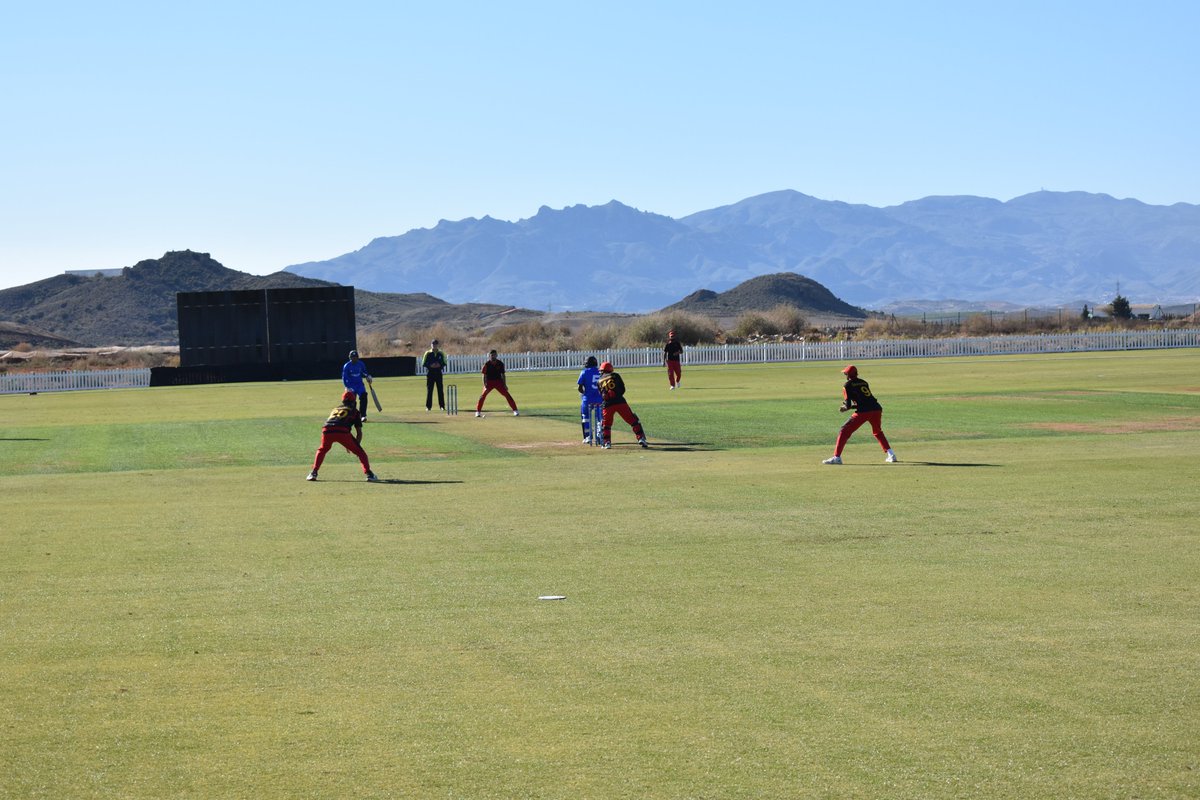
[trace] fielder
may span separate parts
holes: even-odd
[[[316,453],[312,469],[305,480],[318,481],[318,472],[327,453],[335,443],[340,444],[347,450],[358,457],[367,481],[376,483],[379,479],[370,469],[368,456],[361,446],[363,432],[361,415],[355,406],[356,396],[353,391],[348,390],[342,394],[342,403],[331,411],[330,415],[323,425],[321,443]]]
[[[681,362],[683,351],[683,345],[677,340],[675,330],[669,330],[668,339],[663,349],[663,362],[667,369],[670,390],[674,390],[681,384]]]
[[[873,435],[879,443],[886,454],[885,462],[894,463],[898,461],[881,427],[882,407],[873,394],[867,382],[859,378],[856,366],[850,365],[841,370],[847,379],[843,387],[843,402],[839,411],[853,410],[853,414],[841,427],[836,442],[834,455],[821,463],[829,465],[842,465],[841,454],[853,433],[864,424],[870,423]]]
[[[588,356],[577,381],[577,388],[581,396],[580,414],[583,437],[583,444],[593,444],[593,435],[599,438],[600,432],[591,430],[592,409],[601,405],[603,401],[598,384],[601,377],[601,373],[595,356]]]
[[[489,350],[489,359],[484,363],[481,371],[483,378],[483,391],[477,402],[475,417],[483,417],[483,407],[485,399],[491,391],[496,390],[505,398],[514,416],[519,416],[518,408],[507,387],[505,365],[497,356],[497,350]]]

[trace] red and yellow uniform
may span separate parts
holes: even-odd
[[[342,404],[332,410],[322,429],[321,443],[316,453],[311,474],[315,476],[321,466],[326,455],[334,444],[339,444],[359,459],[364,474],[372,476],[367,453],[361,448],[362,428],[362,417],[355,405],[355,396],[353,392],[347,392],[349,399],[344,399]]]
[[[484,389],[477,402],[476,415],[480,415],[483,409],[484,400],[491,391],[495,390],[505,398],[511,410],[517,413],[517,406],[507,388],[504,362],[495,357],[495,351],[491,351],[489,360],[484,363],[482,370]]]
[[[668,340],[663,349],[664,357],[664,362],[667,368],[670,388],[674,390],[681,380],[681,359],[683,352],[683,346],[676,338],[674,330],[669,332]]]
[[[611,443],[611,429],[614,416],[619,415],[632,429],[640,444],[646,447],[646,437],[637,415],[633,413],[624,397],[625,387],[621,376],[613,371],[610,363],[606,362],[602,365],[598,388],[603,399],[602,408],[602,439],[604,447],[609,447]]]
[[[867,382],[857,377],[857,370],[851,366],[844,371],[848,378],[843,387],[843,399],[842,410],[853,410],[851,417],[842,425],[836,441],[834,455],[839,458],[852,434],[864,424],[870,424],[873,435],[886,453],[890,453],[890,445],[881,427],[882,407],[873,394]]]

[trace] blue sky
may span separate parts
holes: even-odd
[[[0,287],[17,286],[68,270],[121,267],[180,248],[208,252],[227,267],[259,275],[352,251],[377,238],[466,217],[526,218],[540,208],[618,201],[674,218],[782,188],[825,199],[884,206],[932,195],[978,195],[1005,200],[1040,189],[1094,191],[1160,205],[1200,202],[1200,59],[1195,55],[1200,3],[1188,2],[830,2],[422,2],[87,2],[6,3],[0,33]]]

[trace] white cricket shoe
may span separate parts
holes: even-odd
[[[519,416],[519,411],[514,409],[513,414],[514,417]]]
[[[318,473],[315,471],[311,471],[306,477],[306,481],[314,481],[318,480]]]
[[[365,477],[366,481],[371,482],[378,482],[381,480],[372,471],[367,473]]]
[[[590,437],[585,437],[582,441],[583,444],[587,445],[591,444],[591,440],[592,441]]]
[[[483,413],[479,411],[475,411],[475,417],[478,418],[483,418]]]
[[[638,439],[638,442],[642,448],[648,448],[648,443],[645,437],[641,437],[643,438]]]
[[[609,442],[604,442],[602,446],[603,449],[611,449],[611,443]]]
[[[897,457],[894,453],[890,452],[886,455],[885,462],[888,463],[895,463],[899,461]]]
[[[843,463],[841,458],[838,456],[833,456],[829,458],[822,461],[823,464],[828,465],[840,465]]]

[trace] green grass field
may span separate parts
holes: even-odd
[[[339,381],[0,396],[0,503],[0,798],[1176,798],[1200,796],[1200,351],[861,362],[860,366],[885,407],[884,426],[902,463],[888,464],[865,428],[849,443],[843,467],[822,467],[840,423],[840,363],[686,368],[682,390],[670,393],[659,369],[622,372],[653,446],[644,452],[618,421],[611,452],[582,446],[573,373],[512,374],[509,382],[523,415],[514,419],[493,394],[485,420],[471,416],[478,378],[456,375],[464,414],[426,414],[423,378],[376,381],[385,412],[368,422],[364,443],[384,484],[366,484],[353,457],[334,449],[315,484],[303,481]]]

